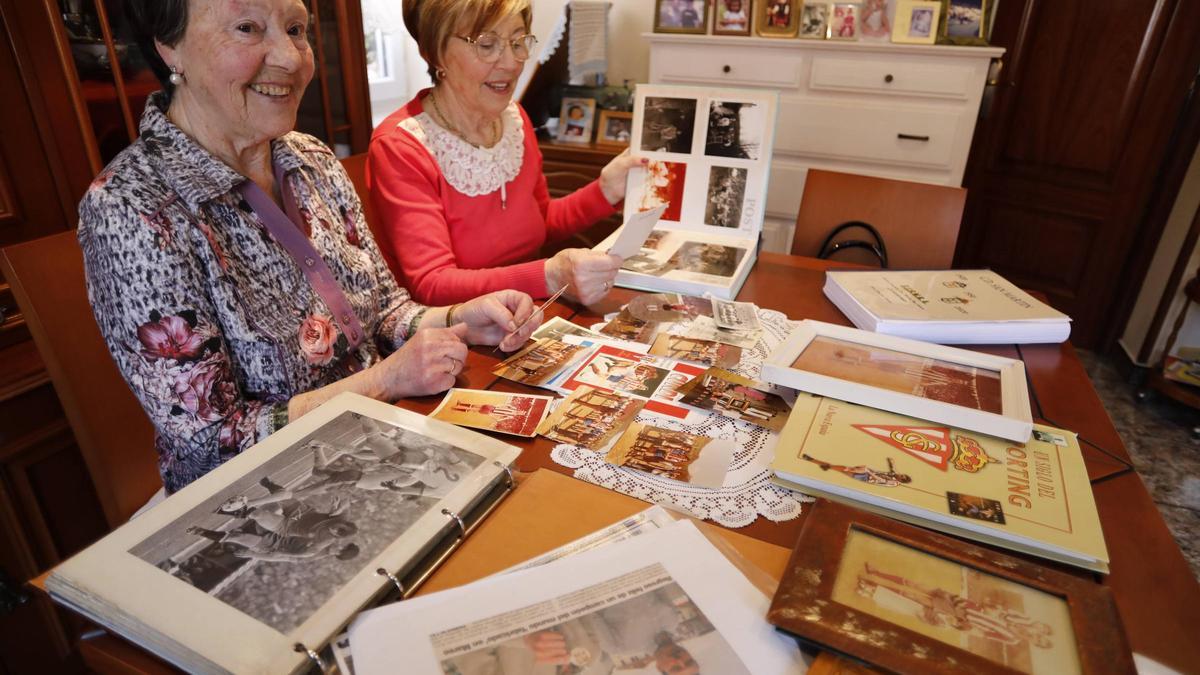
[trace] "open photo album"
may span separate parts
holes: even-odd
[[[509,468],[520,450],[493,438],[354,394],[343,393],[224,464],[56,568],[45,583],[53,598],[190,673],[292,673],[304,670],[356,614],[389,593],[410,594],[512,487]]]
[[[661,218],[637,254],[627,258],[617,278],[618,285],[651,291],[672,291],[694,295],[709,293],[728,300],[736,295],[755,260],[762,227],[778,104],[776,91],[651,85],[638,85],[635,96],[633,152],[650,160],[648,166],[629,171],[624,215],[626,221],[641,212],[665,206]],[[607,252],[621,235],[619,230],[595,248]]]

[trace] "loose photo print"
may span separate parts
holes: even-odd
[[[653,336],[657,329],[657,322],[641,320],[631,314],[627,308],[598,330],[602,335],[628,341],[648,344],[652,342]]]
[[[484,460],[480,455],[386,422],[346,411],[133,547],[129,553],[284,634],[303,624],[374,558],[401,535]]]
[[[555,316],[543,323],[529,338],[534,341],[546,339],[562,340],[564,335],[575,335],[583,337],[596,337],[597,333],[560,317]]]
[[[824,39],[828,36],[830,25],[830,15],[831,7],[829,3],[821,2],[807,2],[803,4],[799,29],[799,37],[805,39]]]
[[[833,601],[940,642],[977,654],[995,663],[1025,673],[1047,674],[1080,673],[1081,669],[1068,604],[1063,598],[947,560],[856,528],[850,528],[831,594]]]
[[[788,405],[780,395],[762,390],[762,384],[720,368],[711,368],[680,389],[683,404],[754,424],[776,432],[781,431],[790,412]]]
[[[745,195],[748,170],[744,168],[713,166],[710,170],[708,185],[708,200],[705,210],[704,222],[709,225],[728,228],[737,228],[741,226],[743,204]]]
[[[621,433],[630,424],[645,405],[645,401],[627,396],[618,392],[599,390],[586,386],[581,386],[560,403],[538,428],[537,433],[553,441],[574,445],[595,451],[602,449]]]
[[[746,253],[746,249],[734,246],[705,242],[689,241],[682,244],[668,262],[668,266],[673,270],[726,278],[733,277]]]
[[[641,135],[641,150],[648,151],[687,154],[691,153],[697,113],[697,101],[693,99],[662,97],[649,97],[645,98]]]
[[[754,160],[760,159],[765,124],[763,107],[756,103],[746,102],[714,101],[710,103],[707,121],[705,155],[710,156]]]
[[[611,464],[661,476],[700,487],[721,488],[732,458],[733,443],[725,441],[719,441],[706,437],[634,422],[629,426],[604,458]]]
[[[859,36],[859,18],[858,13],[860,5],[856,3],[834,3],[832,7],[832,19],[830,29],[830,39],[857,40]]]
[[[619,391],[634,396],[645,398],[650,397],[666,379],[669,370],[641,361],[641,355],[605,346],[585,360],[566,383],[566,388],[582,385]]]
[[[813,339],[792,364],[793,368],[892,391],[1002,415],[1001,376],[998,371],[984,369],[819,335]]]
[[[440,405],[428,416],[456,425],[528,437],[534,436],[538,427],[549,412],[553,396],[536,396],[488,391],[451,388]]]
[[[731,301],[712,297],[711,302],[713,320],[719,328],[727,330],[746,331],[756,331],[761,329],[761,324],[758,315],[758,307],[754,303]]]
[[[546,338],[531,344],[499,364],[491,371],[496,375],[514,381],[536,386],[544,384],[565,368],[585,347],[568,344],[558,340]]]
[[[651,161],[646,165],[641,200],[638,207],[639,212],[646,211],[665,205],[667,206],[659,220],[678,222],[680,221],[684,200],[684,189],[688,164],[680,162]]]
[[[732,367],[740,361],[742,350],[738,347],[713,341],[660,333],[648,352],[653,355],[663,356],[668,358],[724,368]]]
[[[749,36],[751,32],[751,9],[752,0],[716,0],[713,25],[713,35],[724,35]]]
[[[695,337],[715,341],[740,347],[744,349],[753,349],[757,344],[762,334],[762,330],[752,331],[739,331],[727,330],[719,328],[711,317],[698,317],[689,326],[686,333],[689,337]]]

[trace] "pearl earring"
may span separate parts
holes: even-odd
[[[176,66],[172,65],[170,68],[170,74],[168,78],[169,82],[174,86],[179,86],[183,84],[185,80],[183,75],[177,70]]]
[[[445,69],[439,67],[435,69],[435,73],[439,81],[445,79],[446,73]]]

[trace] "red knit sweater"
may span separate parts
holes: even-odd
[[[367,182],[376,216],[380,248],[403,284],[419,302],[437,306],[465,301],[487,292],[509,288],[523,291],[536,298],[546,297],[543,259],[534,259],[544,242],[563,239],[614,212],[595,181],[567,197],[550,200],[542,167],[542,158],[529,118],[521,111],[524,128],[524,158],[517,177],[506,184],[507,202],[503,209],[500,191],[469,198],[448,183],[432,154],[414,137],[397,124],[423,112],[422,100],[428,93],[427,89],[376,127],[369,147]]]

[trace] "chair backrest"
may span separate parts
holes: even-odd
[[[0,264],[40,352],[95,485],[107,521],[112,528],[123,523],[163,485],[156,464],[153,427],[118,370],[98,329],[86,292],[82,254],[73,230],[4,248],[0,253]]]
[[[809,168],[797,219],[791,254],[816,257],[823,240],[837,225],[850,221],[868,222],[880,231],[887,248],[890,267],[896,269],[948,269],[952,264],[967,193],[967,189],[842,173]],[[838,261],[878,265],[874,255],[864,249],[846,249],[835,256]],[[863,233],[851,231],[848,236],[859,239]]]
[[[384,243],[391,240],[383,236],[380,230],[381,224],[376,215],[371,201],[366,179],[367,159],[366,152],[346,157],[341,159],[342,164],[355,188],[363,207],[364,216],[375,240],[379,245],[385,261],[397,279],[402,279],[400,268],[389,247]]]

